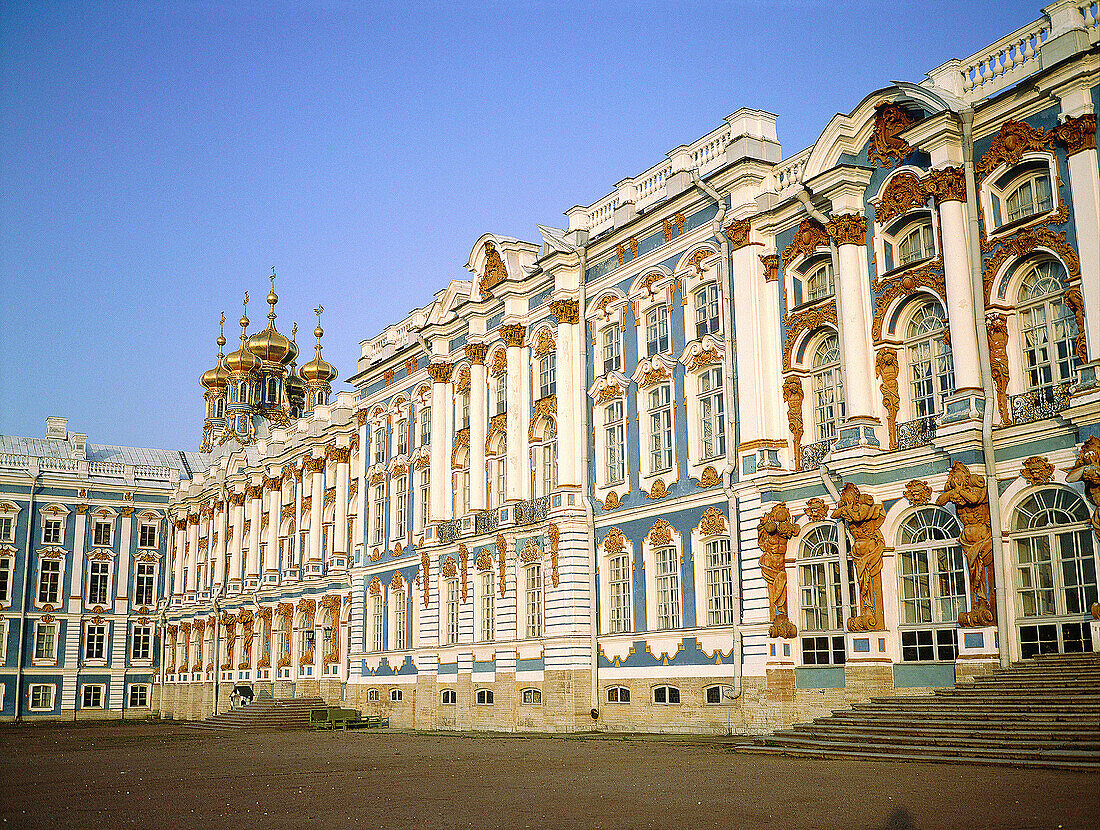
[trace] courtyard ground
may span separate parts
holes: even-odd
[[[7,828],[311,828],[673,828],[995,828],[1100,828],[1100,775],[987,766],[802,760],[763,755],[733,754],[729,739],[687,739],[426,734],[368,731],[337,733],[295,732],[220,734],[201,732],[170,723],[0,726],[0,827]]]

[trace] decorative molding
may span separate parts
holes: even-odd
[[[535,403],[533,413],[529,425],[529,441],[535,441],[535,426],[540,418],[556,418],[557,408],[557,398],[555,393],[540,399]]]
[[[882,327],[886,311],[897,298],[908,297],[921,288],[927,288],[937,293],[939,297],[946,298],[946,289],[942,261],[938,257],[917,268],[897,273],[886,280],[875,278],[872,284],[874,291],[878,293],[872,324],[872,340],[876,345],[882,342]]]
[[[778,273],[780,261],[778,254],[759,255],[759,259],[764,268],[764,278],[765,282],[773,282],[778,281],[779,277]]]
[[[868,161],[884,167],[893,166],[909,155],[913,149],[898,135],[917,121],[894,102],[882,102],[875,106],[874,126],[867,153]]]
[[[466,356],[473,365],[484,365],[489,346],[484,343],[469,343],[465,345],[464,352]]]
[[[1008,336],[1007,320],[1005,315],[993,312],[987,315],[986,324],[990,358],[992,379],[996,388],[997,402],[1002,425],[1010,425],[1013,421],[1009,406],[1007,391],[1010,379],[1007,351]]]
[[[557,320],[558,324],[575,324],[579,323],[579,306],[578,301],[570,299],[560,299],[551,302],[549,308],[550,314]]]
[[[1073,312],[1078,328],[1078,334],[1075,339],[1074,348],[1075,353],[1082,364],[1088,363],[1088,357],[1085,321],[1085,309],[1080,284],[1076,284],[1065,289],[1063,293],[1063,303]]]
[[[615,509],[623,505],[615,490],[611,490],[606,496],[602,506],[605,511]]]
[[[817,522],[824,521],[828,515],[828,509],[824,500],[818,497],[809,499],[804,509],[803,514],[812,522]]]
[[[702,262],[714,256],[715,252],[709,248],[705,247],[697,250],[690,256],[687,262],[688,266],[693,268],[697,276],[701,277],[703,273]]]
[[[391,579],[390,586],[391,591],[396,591],[403,590],[405,586],[405,580],[400,571],[395,571]]]
[[[498,559],[498,575],[499,597],[504,598],[506,591],[506,542],[503,534],[497,534],[495,541]]]
[[[369,584],[368,593],[372,595],[379,595],[382,591],[382,586],[378,577],[374,576]]]
[[[77,504],[74,509],[77,515],[87,515],[89,508],[89,504]]]
[[[382,557],[381,549],[379,547],[375,547],[368,556],[371,562],[376,562],[381,561]]]
[[[883,630],[884,624],[881,573],[886,542],[880,529],[886,518],[885,509],[869,495],[862,494],[856,485],[849,482],[843,487],[838,504],[831,517],[844,520],[852,540],[850,551],[854,562],[859,589],[859,613],[848,619],[847,630],[854,632],[863,632]]]
[[[486,241],[484,249],[485,253],[485,261],[483,273],[479,281],[478,288],[485,295],[502,282],[508,279],[507,269],[496,247],[492,241]]]
[[[436,362],[428,365],[428,371],[433,383],[446,383],[450,381],[453,369],[453,364],[446,362]]]
[[[725,234],[729,240],[731,250],[735,251],[748,246],[750,243],[751,229],[751,222],[748,220],[738,220],[734,219],[724,229]]]
[[[490,371],[494,377],[507,374],[507,358],[505,349],[501,349],[494,352],[492,365]]]
[[[797,229],[792,242],[783,250],[783,260],[787,263],[791,263],[797,256],[808,257],[813,255],[818,248],[829,244],[828,234],[823,226],[813,218],[804,218]]]
[[[714,466],[708,464],[704,469],[696,486],[700,488],[712,487],[721,483],[721,478]]]
[[[880,388],[883,406],[887,413],[887,419],[890,448],[895,450],[898,446],[897,429],[897,419],[900,403],[900,398],[898,386],[898,378],[900,371],[896,349],[891,347],[881,349],[877,352],[875,368],[875,375],[881,379]]]
[[[468,564],[469,552],[468,547],[461,542],[458,549],[459,559],[459,566],[461,581],[462,599],[463,603],[467,601],[469,591],[468,576]]]
[[[351,452],[350,446],[346,447],[329,447],[326,453],[326,457],[330,458],[335,463],[349,463]]]
[[[1097,118],[1095,114],[1086,114],[1078,117],[1067,117],[1064,122],[1056,127],[1053,131],[1056,140],[1067,148],[1067,157],[1083,151],[1096,149],[1096,136]]]
[[[925,481],[915,479],[908,482],[904,491],[903,495],[912,506],[928,504],[931,499],[932,490]]]
[[[624,551],[625,547],[625,540],[622,532],[618,528],[612,527],[608,531],[604,538],[603,542],[604,550],[609,553],[620,553]]]
[[[625,394],[625,390],[616,383],[611,383],[602,388],[597,394],[594,401],[597,405],[606,403],[610,401],[620,399]]]
[[[939,507],[953,502],[961,527],[959,541],[967,560],[970,583],[971,610],[958,614],[958,624],[964,628],[989,626],[996,623],[996,586],[994,574],[992,529],[987,486],[983,477],[972,474],[965,464],[957,462],[952,465],[941,494],[935,502]]]
[[[288,518],[292,518],[295,514],[295,504],[289,504],[281,507],[280,517],[282,521]]]
[[[895,218],[903,215],[915,207],[924,207],[928,200],[928,193],[920,178],[910,171],[903,171],[892,178],[882,193],[879,203],[875,211],[875,218],[879,223],[884,224]]]
[[[446,578],[453,578],[457,576],[458,571],[457,564],[452,556],[448,556],[443,561],[441,567],[441,574]]]
[[[1051,151],[1055,134],[1044,130],[1037,130],[1022,121],[1009,120],[1004,122],[992,143],[991,149],[984,155],[975,167],[977,178],[979,182],[1002,164],[1010,166],[1016,165],[1025,153],[1033,151]]]
[[[763,515],[757,527],[758,535],[758,545],[760,550],[759,565],[766,584],[769,598],[769,612],[771,625],[768,634],[770,638],[791,639],[797,636],[797,629],[789,619],[787,597],[786,555],[789,540],[798,535],[801,529],[793,520],[785,503],[780,502]]]
[[[367,424],[370,418],[368,410],[364,408],[356,411],[355,415],[358,426],[363,426]]]
[[[647,494],[647,498],[655,500],[666,497],[669,492],[662,479],[658,478],[651,486],[651,487]]]
[[[939,204],[949,201],[966,202],[966,192],[964,168],[948,166],[940,169],[930,171],[925,182],[925,189],[928,195],[934,196]]]
[[[988,258],[982,276],[987,302],[990,299],[993,279],[1006,261],[1014,257],[1020,257],[1040,247],[1049,249],[1059,255],[1067,270],[1067,283],[1075,283],[1081,279],[1080,261],[1077,254],[1067,241],[1065,233],[1056,232],[1044,227],[1024,228],[1011,236],[997,243],[997,250]]]
[[[835,240],[838,245],[856,245],[863,246],[866,242],[866,218],[858,213],[845,214],[835,215],[826,223],[826,229],[831,237]]]
[[[703,349],[695,353],[686,364],[687,371],[692,372],[696,371],[699,367],[707,365],[712,365],[721,363],[722,358],[716,345],[708,349]]]
[[[640,390],[658,383],[671,380],[671,376],[667,369],[662,365],[658,365],[645,372],[641,381],[638,385]]]
[[[556,347],[555,338],[552,332],[548,328],[539,332],[533,354],[536,357],[541,357],[554,351]]]
[[[427,549],[422,549],[421,554],[421,574],[422,595],[423,606],[425,609],[429,607],[429,596],[430,580],[429,576],[430,566],[430,557]]]
[[[812,330],[827,324],[836,327],[837,323],[835,298],[826,304],[815,306],[786,316],[784,321],[788,328],[783,351],[783,371],[789,371],[791,367],[791,357],[794,343],[800,334],[806,330]]]
[[[482,549],[478,554],[475,560],[475,567],[480,572],[488,571],[492,569],[493,563],[492,555],[488,549]]]
[[[794,467],[796,471],[801,470],[801,440],[804,433],[802,408],[804,395],[801,378],[790,374],[784,381],[782,387],[783,399],[787,405],[788,427],[793,440],[793,453]]]
[[[528,539],[521,550],[518,555],[519,560],[525,563],[531,563],[542,559],[543,553],[541,549],[533,539]]]
[[[662,519],[657,519],[651,527],[648,537],[651,547],[661,547],[671,544],[671,525],[666,521]]]
[[[469,393],[471,385],[471,375],[469,367],[463,366],[459,371],[455,383],[455,391],[461,394]]]
[[[548,526],[548,530],[552,575],[552,583],[553,587],[559,587],[559,550],[560,532],[556,523],[550,522]]]
[[[712,535],[723,534],[727,532],[727,524],[725,516],[716,507],[710,507],[704,513],[699,524],[699,528],[703,535]]]
[[[310,456],[306,458],[303,466],[304,470],[312,474],[323,473],[325,466],[325,459],[323,455],[318,457]]]
[[[1029,484],[1034,485],[1049,483],[1053,480],[1054,467],[1045,456],[1032,456],[1025,460],[1021,468],[1020,474]]]

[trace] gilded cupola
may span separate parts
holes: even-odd
[[[248,350],[261,360],[270,363],[277,363],[286,366],[297,356],[297,346],[289,339],[277,331],[275,323],[276,317],[275,306],[278,300],[278,296],[275,292],[275,271],[273,267],[271,277],[271,290],[266,298],[271,310],[267,315],[269,323],[266,329],[249,337],[247,342]]]
[[[314,358],[300,368],[300,375],[307,384],[328,384],[337,377],[337,371],[333,366],[323,359],[321,355],[322,351],[321,339],[324,333],[321,324],[321,314],[324,310],[321,305],[314,309],[318,319],[318,323],[314,333],[317,339]]]
[[[223,348],[227,342],[224,336],[224,328],[225,316],[222,312],[220,324],[220,332],[217,340],[218,350],[216,366],[203,373],[200,381],[202,386],[211,391],[225,392],[229,373],[224,364]]]
[[[247,343],[247,328],[250,322],[247,316],[247,309],[248,295],[246,291],[244,305],[245,310],[239,322],[242,328],[240,348],[224,358],[224,363],[229,373],[234,374],[248,374],[258,370],[262,365],[260,359],[249,350]]]

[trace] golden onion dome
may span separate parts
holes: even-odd
[[[305,393],[305,383],[298,374],[296,367],[292,366],[285,382],[286,393],[289,400],[297,400],[303,398]]]
[[[270,310],[268,314],[269,324],[266,329],[253,335],[248,338],[248,349],[259,358],[264,361],[286,365],[290,363],[292,358],[297,356],[297,347],[287,338],[277,331],[275,324],[276,314],[274,309],[279,297],[275,292],[275,271],[273,267],[271,277],[272,287],[267,297]]]
[[[259,369],[262,365],[260,359],[249,350],[247,343],[247,327],[250,321],[247,316],[247,309],[248,295],[246,291],[244,304],[245,312],[239,322],[242,328],[240,348],[224,358],[224,363],[229,373],[242,373],[247,374]]]
[[[222,312],[221,319],[221,328],[217,342],[219,348],[216,366],[203,373],[200,381],[203,387],[209,390],[219,391],[224,390],[227,385],[229,371],[224,364],[223,348],[227,342],[224,336],[224,326],[225,316]]]
[[[317,339],[314,358],[299,369],[301,377],[308,383],[329,383],[337,377],[337,370],[321,357],[322,350],[321,339],[324,333],[320,323],[321,314],[324,309],[320,305],[314,310],[318,317],[318,324],[314,333]]]

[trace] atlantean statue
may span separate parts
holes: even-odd
[[[842,490],[837,508],[832,513],[832,518],[840,518],[845,521],[853,542],[851,551],[859,588],[859,613],[847,620],[848,631],[861,632],[884,630],[881,577],[885,541],[880,529],[886,517],[883,505],[875,503],[871,496],[862,494],[854,484],[847,483]]]
[[[1083,482],[1086,498],[1091,504],[1093,508],[1091,524],[1096,535],[1100,541],[1100,438],[1091,435],[1082,445],[1074,465],[1067,473],[1066,481],[1071,483],[1079,481]],[[1100,620],[1100,602],[1091,605],[1090,611],[1094,619]]]
[[[799,533],[799,526],[792,521],[790,512],[785,503],[779,503],[763,516],[758,525],[758,540],[761,553],[759,562],[768,590],[771,624],[768,637],[788,639],[797,637],[797,629],[788,617],[787,580],[785,561],[788,542]]]
[[[936,502],[940,507],[950,502],[954,504],[962,528],[959,541],[967,560],[972,600],[971,610],[958,614],[958,624],[963,627],[993,626],[996,621],[995,585],[992,535],[988,495],[985,478],[971,473],[965,464],[957,461],[951,468],[943,490]]]

